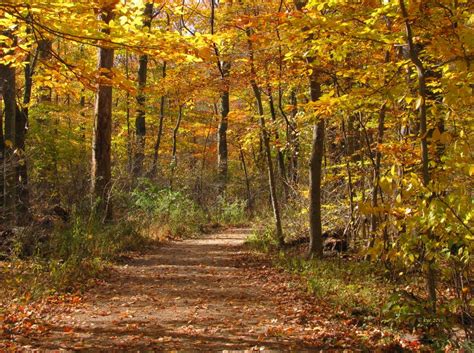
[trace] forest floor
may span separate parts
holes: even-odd
[[[198,238],[169,242],[140,255],[135,255],[114,266],[106,280],[99,281],[82,295],[52,299],[32,307],[16,307],[17,322],[26,320],[28,329],[16,330],[5,325],[0,335],[0,349],[16,348],[56,350],[127,350],[188,351],[192,350],[213,351],[233,350],[304,351],[324,350],[373,351],[376,345],[382,351],[383,332],[373,328],[369,330],[358,327],[348,314],[334,311],[330,304],[310,296],[295,276],[273,267],[269,258],[251,251],[244,243],[250,229],[231,229]],[[5,323],[12,322],[13,317],[5,317]]]

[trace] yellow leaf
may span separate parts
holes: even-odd
[[[441,134],[438,128],[437,128],[435,129],[434,130],[432,136],[432,141],[436,141],[440,140],[441,136]]]
[[[421,107],[423,100],[423,98],[421,97],[419,97],[416,102],[415,109],[419,109]]]
[[[397,174],[396,166],[394,164],[391,168],[391,174],[392,176],[396,176]]]
[[[472,165],[470,165],[469,168],[469,176],[473,176],[474,174],[474,164]]]
[[[398,194],[396,198],[396,202],[399,203],[403,202],[402,201],[402,199],[401,194]]]
[[[441,134],[440,138],[440,142],[446,145],[452,142],[452,137],[450,133],[449,132],[445,132]]]

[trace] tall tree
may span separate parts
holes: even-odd
[[[414,43],[413,35],[408,12],[405,5],[404,0],[399,0],[399,3],[405,25],[406,36],[410,59],[417,71],[418,83],[419,106],[418,111],[418,116],[420,131],[419,130],[421,145],[421,165],[423,185],[426,188],[430,182],[429,161],[427,126],[427,107],[426,103],[427,95],[426,72],[423,62],[420,59]],[[427,262],[426,271],[426,279],[428,295],[432,306],[432,310],[436,311],[436,279],[432,260]],[[433,237],[432,230],[427,230],[429,239]]]
[[[229,78],[231,66],[230,61],[222,60],[220,51],[216,44],[214,44],[214,50],[216,55],[217,65],[221,79],[221,92],[220,96],[221,106],[221,114],[218,128],[217,139],[217,150],[218,154],[217,159],[217,165],[219,182],[219,192],[222,193],[225,189],[227,183],[228,173],[228,146],[227,141],[228,117],[230,110],[230,87]],[[215,9],[216,7],[215,0],[211,0],[211,34],[215,34]]]
[[[173,130],[172,145],[172,159],[170,165],[171,172],[170,181],[170,189],[174,188],[173,187],[174,175],[177,165],[178,167],[177,150],[177,140],[179,131],[183,116],[183,110],[184,104],[178,102],[179,105],[178,110],[178,115],[175,126]]]
[[[158,164],[158,160],[159,152],[161,144],[163,132],[163,127],[165,115],[165,111],[166,97],[164,93],[160,98],[160,107],[159,118],[158,129],[156,137],[156,141],[154,147],[154,152],[152,166],[150,173],[150,177],[155,177],[157,172]],[[162,77],[163,81],[166,78],[167,62],[164,60],[162,70]]]
[[[13,153],[16,141],[15,131],[16,127],[16,101],[15,99],[16,89],[15,68],[9,65],[0,64],[0,75],[4,107],[4,129],[3,142],[4,146],[3,155],[3,163],[6,168],[2,168],[3,172],[3,189],[4,207],[14,211],[13,209],[15,204],[15,184],[13,176]]]
[[[284,194],[285,199],[287,199],[289,195],[289,188],[285,164],[284,155],[280,148],[278,146],[277,153],[277,162],[279,171],[279,175],[283,186]],[[269,83],[267,89],[268,99],[268,103],[270,110],[270,114],[273,124],[277,124],[277,116],[273,96],[273,92]],[[275,138],[279,143],[280,137],[278,130],[276,128],[275,133]]]
[[[17,116],[16,93],[16,71],[14,65],[0,62],[0,85],[2,93],[4,106],[4,125],[2,153],[2,172],[2,179],[3,188],[2,192],[3,204],[4,210],[10,211],[9,218],[16,221],[17,191],[16,168],[16,159],[14,153],[16,147],[16,129],[18,116]],[[13,47],[16,43],[16,39],[9,30],[2,34],[10,40]],[[4,55],[11,54],[12,50],[8,48],[1,48],[4,53],[0,58],[2,60]]]
[[[146,87],[148,66],[148,54],[143,54],[139,57],[138,80],[137,107],[136,118],[135,122],[136,136],[134,164],[133,172],[136,177],[141,175],[143,170],[143,164],[145,155],[146,133],[146,95],[144,91]],[[145,4],[143,16],[143,28],[150,30],[153,12],[153,2],[149,2]]]
[[[26,155],[26,135],[29,117],[29,107],[31,100],[33,85],[33,77],[39,53],[39,47],[35,52],[31,52],[26,58],[24,65],[24,80],[23,99],[21,108],[17,109],[16,141],[19,157],[19,162],[16,169],[16,177],[18,181],[18,210],[21,216],[22,223],[28,222],[30,217],[28,217],[29,207],[29,199],[30,197],[28,181],[28,167]],[[31,35],[31,27],[27,26],[26,34]],[[26,22],[30,22],[30,16],[29,15]]]
[[[111,187],[111,143],[112,121],[112,72],[114,57],[114,49],[104,44],[98,49],[98,57],[99,55],[98,67],[100,71],[99,81],[97,87],[95,102],[94,123],[91,178],[92,182],[92,195],[96,199],[98,211],[103,215],[104,219],[110,219],[112,216],[112,206],[109,199]],[[102,31],[107,35],[111,33],[108,25],[114,16],[113,10],[116,4],[112,2],[101,8],[99,17],[107,25]]]
[[[263,142],[263,146],[267,164],[269,187],[275,225],[276,238],[280,247],[284,245],[284,236],[282,227],[280,207],[276,187],[276,181],[270,145],[270,136],[266,126],[261,90],[256,80],[257,74],[255,66],[255,58],[252,40],[252,32],[251,28],[246,29],[249,54],[250,68],[250,83],[256,100],[258,116],[261,130],[261,135]]]
[[[313,128],[313,134],[311,146],[310,169],[310,199],[309,216],[310,234],[309,255],[321,258],[323,254],[322,221],[321,212],[321,190],[322,168],[322,159],[324,151],[325,129],[325,120],[320,116]],[[321,86],[318,80],[318,71],[314,64],[314,57],[307,57],[308,68],[312,72],[309,77],[310,97],[312,102],[318,101],[321,96]],[[296,10],[301,11],[306,5],[308,0],[295,0]],[[309,34],[306,40],[311,40],[313,34]],[[302,30],[307,31],[308,27]]]

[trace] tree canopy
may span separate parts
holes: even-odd
[[[194,232],[193,225],[228,216],[237,209],[281,249],[309,239],[306,256],[322,259],[328,251],[328,237],[339,250],[384,266],[392,279],[409,282],[408,290],[427,301],[413,308],[404,302],[400,291],[392,306],[398,318],[417,310],[428,315],[462,316],[461,322],[472,322],[472,281],[474,161],[473,157],[474,87],[474,6],[469,0],[361,0],[91,0],[3,0],[0,4],[0,92],[2,96],[0,129],[1,219],[4,228],[38,226],[51,209],[73,218],[93,215],[104,227],[124,219],[142,220],[157,217],[146,212],[159,209],[161,226],[169,223],[173,234],[181,219],[183,232]],[[176,204],[189,215],[173,214]],[[35,246],[43,241],[32,235]]]

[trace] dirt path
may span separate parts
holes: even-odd
[[[123,265],[115,267],[109,280],[89,291],[80,304],[71,309],[51,314],[45,318],[49,331],[38,339],[24,338],[23,345],[32,348],[78,350],[106,350],[211,351],[260,349],[287,351],[311,351],[330,348],[339,349],[361,346],[352,328],[327,317],[328,309],[314,299],[304,294],[289,275],[272,268],[266,260],[258,259],[245,248],[244,241],[250,230],[235,229],[208,236],[166,244],[150,254],[132,260]],[[336,331],[334,325],[340,326]]]

